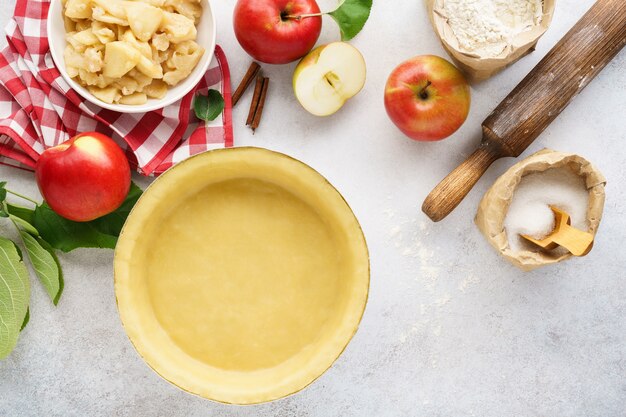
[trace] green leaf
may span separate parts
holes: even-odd
[[[28,208],[7,203],[7,208],[8,214],[18,217],[32,225],[34,222],[34,210]]]
[[[23,322],[20,328],[20,332],[25,328],[28,323],[30,319],[30,317],[29,308],[27,308],[26,314]]]
[[[9,218],[17,224],[15,225],[18,225],[22,228],[19,230],[23,230],[34,236],[39,236],[39,232],[37,230],[33,225],[19,217],[9,214]]]
[[[0,359],[7,357],[16,345],[19,333],[27,313],[30,295],[30,291],[28,271],[22,260],[16,245],[10,240],[0,237]]]
[[[372,0],[344,0],[336,10],[328,13],[336,22],[339,26],[341,34],[342,41],[348,41],[354,38],[363,28],[369,17],[372,6]]]
[[[92,223],[97,230],[105,234],[116,236],[119,236],[123,226],[130,212],[143,192],[140,187],[133,183],[131,183],[131,187],[125,201],[116,211],[93,221]]]
[[[193,105],[196,116],[199,119],[207,121],[214,121],[222,112],[225,105],[224,99],[219,91],[209,88],[207,96],[197,95],[194,99]]]
[[[114,248],[117,240],[118,239],[114,236],[99,232],[90,222],[83,223],[70,221],[58,215],[45,203],[35,208],[34,219],[34,225],[40,233],[40,236],[54,248],[66,252],[82,247],[95,248]]]
[[[64,279],[61,265],[59,260],[55,252],[55,249],[47,242],[42,239],[39,239],[38,242],[44,249],[50,253],[53,259],[57,266],[59,273],[59,288],[56,295],[52,300],[54,305],[57,305],[62,294],[64,289]]]
[[[141,189],[133,184],[125,201],[120,208],[108,215],[90,222],[73,222],[58,215],[45,203],[36,207],[33,217],[33,224],[40,234],[41,238],[47,242],[55,249],[68,252],[80,247],[91,248],[115,248],[120,231],[130,211],[141,194]]]
[[[2,181],[4,182],[0,182],[0,202],[3,202],[6,198],[7,192],[5,187],[7,183],[5,182],[7,181]]]
[[[32,266],[51,299],[56,306],[61,294],[63,286],[63,279],[60,265],[54,253],[54,250],[48,246],[48,249],[42,244],[43,240],[35,237],[23,230],[20,230],[20,234]]]
[[[6,181],[0,182],[0,217],[4,217],[5,218],[9,216],[7,210],[7,205],[6,201],[7,191],[5,187],[6,186],[6,182],[4,182]]]

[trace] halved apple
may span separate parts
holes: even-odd
[[[315,49],[302,59],[296,68],[293,79],[293,86],[296,97],[302,106],[313,115],[322,116],[328,116],[339,110],[347,100],[354,96],[363,88],[366,77],[366,65],[363,57],[357,49],[345,42],[334,42]]]

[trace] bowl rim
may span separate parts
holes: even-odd
[[[53,13],[58,15],[56,19],[62,18],[61,14],[56,12],[61,4],[61,0],[50,0],[50,5],[48,10],[46,26],[46,32],[49,45],[49,51],[53,62],[62,77],[74,91],[87,101],[101,108],[114,111],[120,113],[145,113],[162,109],[181,99],[196,87],[206,73],[215,55],[217,30],[216,23],[216,19],[212,5],[212,0],[202,0],[206,5],[210,12],[212,28],[210,39],[209,47],[205,49],[204,54],[208,54],[206,61],[202,66],[198,65],[192,72],[183,82],[189,82],[189,87],[181,90],[178,94],[167,95],[161,99],[149,99],[147,103],[140,105],[110,104],[102,101],[95,97],[85,88],[72,79],[67,73],[63,57],[57,55],[52,45],[54,39],[50,34],[52,33]],[[168,94],[171,90],[168,86]]]
[[[370,252],[363,229],[354,211],[345,198],[329,180],[314,168],[302,161],[284,153],[266,148],[251,146],[209,150],[193,156],[172,167],[168,171],[174,170],[178,165],[183,165],[188,161],[210,157],[209,155],[216,155],[237,152],[247,152],[258,153],[275,157],[284,157],[291,164],[296,164],[315,175],[321,183],[337,194],[350,217],[354,219],[360,247],[363,251],[364,258],[366,265],[363,278],[364,292],[362,302],[356,314],[349,333],[330,362],[304,383],[290,388],[289,392],[283,392],[268,399],[239,401],[232,398],[209,394],[203,390],[196,390],[181,381],[177,381],[175,376],[169,375],[161,365],[150,361],[145,356],[143,346],[138,339],[132,338],[127,327],[130,323],[123,310],[119,293],[121,271],[118,266],[119,252],[124,245],[117,245],[114,252],[114,265],[113,272],[115,299],[119,317],[128,339],[137,353],[148,366],[153,371],[163,379],[181,390],[198,397],[219,403],[230,405],[253,405],[273,402],[296,394],[302,391],[319,379],[332,367],[343,354],[360,327],[369,301],[371,278],[371,263]],[[127,223],[123,227],[119,237],[119,241],[124,240],[124,236],[129,228]],[[153,181],[144,191],[144,195],[154,185]],[[136,206],[130,210],[129,219],[136,210]],[[162,178],[166,175],[162,175],[158,178]]]

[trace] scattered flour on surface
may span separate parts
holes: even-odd
[[[390,219],[393,219],[391,218],[395,217],[395,211],[391,209],[385,209],[383,213]]]
[[[415,218],[414,220],[403,222],[401,226],[396,224],[389,229],[389,237],[395,248],[399,249],[400,254],[405,257],[417,259],[419,263],[421,276],[426,278],[431,281],[438,277],[440,268],[437,266],[433,266],[433,260],[435,256],[435,252],[424,245],[421,240],[421,236],[427,236],[426,226],[426,222],[421,222],[419,226],[419,230],[413,226],[416,222]],[[402,232],[403,227],[414,231],[410,235],[406,236]],[[393,220],[393,216],[388,216],[389,220]],[[387,213],[388,209],[383,212]]]
[[[412,325],[408,330],[400,334],[399,338],[398,339],[399,343],[402,344],[406,343],[411,337],[412,336],[418,333],[419,329],[420,328],[416,325]]]
[[[454,34],[458,40],[461,51],[485,57],[494,57],[500,55],[512,41],[515,36],[530,29],[541,22],[543,10],[543,0],[443,0],[443,11]]]
[[[554,228],[554,215],[549,206],[553,205],[565,211],[571,216],[572,226],[586,231],[588,227],[586,216],[589,197],[583,179],[567,168],[554,168],[543,172],[535,173],[523,177],[516,189],[504,223],[505,228],[511,249],[515,251],[524,250],[539,250],[518,235],[526,234],[540,239],[549,234]]]
[[[439,307],[443,307],[445,305],[449,302],[451,298],[449,294],[444,294],[443,296],[435,301],[435,305]]]
[[[407,263],[410,269],[411,283],[417,285],[424,302],[416,300],[417,316],[395,340],[398,346],[416,342],[416,335],[421,335],[427,332],[436,338],[442,334],[442,318],[446,313],[445,307],[451,300],[449,281],[441,279],[446,272],[446,267],[451,267],[453,263],[443,264],[437,255],[442,251],[437,245],[430,245],[426,237],[431,231],[430,223],[413,217],[406,217],[402,215],[390,216],[391,209],[383,209],[387,223],[387,236],[389,244],[397,249],[397,254],[403,257],[403,263]],[[431,355],[429,360],[433,369],[439,365],[437,355]],[[403,287],[408,281],[403,279],[395,284]]]
[[[459,291],[464,292],[466,291],[466,289],[475,284],[477,284],[481,282],[480,278],[473,275],[466,276],[459,284],[457,288],[458,288]]]

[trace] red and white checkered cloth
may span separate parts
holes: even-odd
[[[145,175],[158,175],[174,164],[200,152],[233,145],[231,112],[230,75],[225,55],[219,46],[215,49],[215,56],[206,74],[196,88],[179,101],[161,110],[138,114],[124,114],[106,110],[87,102],[66,83],[55,66],[50,55],[46,32],[46,22],[50,0],[17,0],[13,18],[6,28],[8,46],[0,52],[0,163],[32,170],[40,154],[47,148],[62,143],[78,133],[95,130],[111,136],[125,149],[132,166]],[[226,105],[222,117],[208,124],[197,119],[191,109],[193,96],[199,92],[205,92],[209,87],[222,92]]]

